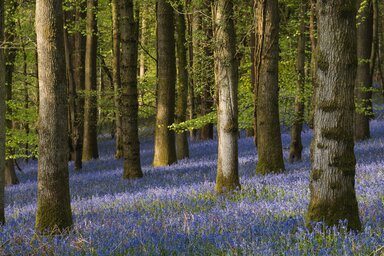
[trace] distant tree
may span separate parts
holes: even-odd
[[[169,165],[177,161],[175,143],[175,133],[167,128],[174,122],[175,108],[176,67],[174,28],[174,18],[173,9],[169,2],[165,0],[158,0],[157,3],[157,97],[156,110],[155,143],[153,166],[160,166]]]
[[[373,3],[369,0],[357,0],[357,6],[361,10],[357,24],[357,55],[358,61],[355,92],[356,102],[357,107],[355,117],[355,140],[363,140],[370,137],[370,131],[369,122],[372,117],[372,81],[373,75],[371,72],[371,61],[373,37]]]
[[[176,109],[176,115],[175,122],[179,123],[186,121],[187,109],[188,88],[189,84],[188,64],[187,53],[187,43],[185,31],[186,31],[186,24],[184,11],[182,5],[178,5],[178,10],[176,16],[176,41],[178,68],[177,98]],[[176,134],[176,140],[177,158],[178,160],[189,157],[189,150],[188,145],[187,132],[184,132]]]
[[[6,100],[10,102],[13,98],[12,92],[13,84],[13,78],[15,66],[17,51],[13,44],[14,44],[15,40],[16,20],[14,16],[18,7],[18,1],[13,0],[8,2],[8,10],[6,13],[5,36],[4,36],[6,44],[4,45],[5,67],[5,72]],[[14,159],[7,159],[5,169],[5,185],[19,184],[19,181],[15,171],[15,164]],[[10,118],[6,120],[6,126],[8,131],[12,130],[12,121]],[[9,116],[12,115],[12,109],[7,106],[6,111]]]
[[[348,220],[348,228],[357,230],[361,228],[355,191],[355,163],[353,129],[354,121],[354,89],[357,63],[356,48],[356,0],[335,0],[331,1],[318,1],[318,8],[318,66],[317,70],[318,84],[314,116],[313,159],[310,183],[310,201],[307,216],[307,222],[324,221],[326,225],[338,225],[339,220]]]
[[[36,229],[39,231],[60,231],[69,227],[72,225],[72,217],[70,203],[69,184],[68,161],[68,138],[67,107],[67,90],[65,64],[62,2],[59,0],[36,0],[36,15],[35,19],[37,40],[40,106],[39,109],[39,150],[38,173],[38,201],[36,219]]]
[[[257,137],[258,159],[256,172],[262,174],[277,172],[281,172],[285,169],[283,160],[278,105],[278,69],[279,47],[279,12],[277,0],[256,0],[255,3],[256,51],[255,55],[256,61],[255,67],[256,71],[255,92],[255,104],[257,119]]]
[[[138,100],[137,79],[138,45],[139,21],[134,19],[134,7],[133,0],[126,0],[121,2],[121,85],[121,109],[124,111],[121,113],[122,119],[123,154],[124,158],[124,178],[139,178],[143,176],[140,159],[140,145],[138,131]]]
[[[6,127],[5,114],[6,110],[5,97],[5,65],[4,50],[2,46],[0,49],[0,225],[5,224],[4,200],[4,181],[5,177],[4,173],[5,169],[5,143]],[[5,16],[4,7],[4,0],[0,0],[0,45],[3,45],[4,41],[4,14]]]
[[[218,141],[218,155],[216,185],[216,192],[222,192],[229,191],[240,187],[238,171],[238,104],[237,100],[238,78],[238,61],[236,57],[236,44],[235,31],[233,17],[233,2],[230,0],[216,0],[214,3],[213,17],[214,15],[214,38],[215,80],[217,95],[217,119]]]
[[[300,23],[298,39],[297,54],[297,80],[295,102],[295,116],[293,125],[291,129],[291,140],[289,156],[289,161],[292,162],[300,161],[302,156],[302,147],[301,134],[303,125],[304,117],[304,98],[305,76],[305,62],[306,30],[306,26],[307,0],[302,0],[300,4]]]
[[[83,160],[97,159],[99,157],[97,139],[97,63],[97,42],[98,38],[97,33],[97,20],[96,16],[98,0],[87,0],[86,35],[85,69],[85,97],[84,130],[83,153]]]
[[[116,141],[115,158],[120,159],[123,154],[122,129],[121,125],[122,119],[121,107],[120,100],[121,85],[120,66],[120,54],[121,56],[120,47],[120,17],[121,1],[117,0],[111,0],[112,14],[112,29],[113,35],[112,44],[113,42],[112,51],[113,56],[112,59],[112,66],[113,84],[114,90],[115,112],[115,122],[116,128],[115,135]]]

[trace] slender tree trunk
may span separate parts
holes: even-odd
[[[146,45],[146,41],[147,25],[146,16],[145,18],[146,13],[144,9],[143,7],[143,9],[141,17],[141,19],[142,24],[141,25],[140,42],[143,47],[147,46]],[[140,56],[140,62],[139,77],[141,81],[145,79],[146,67],[145,56],[145,52],[143,51],[141,51]]]
[[[257,136],[258,160],[256,172],[262,174],[274,173],[284,171],[284,165],[281,140],[278,104],[278,65],[279,51],[278,47],[279,37],[279,31],[278,0],[272,0],[268,1],[264,0],[256,0],[255,12],[257,20],[256,21],[256,69],[255,97],[257,100],[256,108],[257,122]]]
[[[307,216],[308,223],[315,221],[324,221],[327,226],[339,225],[339,220],[348,220],[348,228],[353,229],[361,229],[358,211],[358,206],[355,193],[355,162],[353,132],[354,116],[354,89],[357,63],[356,48],[356,0],[334,0],[332,1],[319,1],[318,32],[318,65],[317,74],[319,85],[316,97],[315,116],[314,114],[313,161],[310,182],[310,201]]]
[[[355,91],[356,103],[357,107],[355,115],[355,140],[362,140],[370,138],[370,131],[369,122],[372,117],[372,90],[371,92],[372,84],[372,75],[370,67],[370,60],[372,51],[373,37],[373,12],[372,1],[369,1],[367,7],[363,8],[361,14],[357,27],[357,54],[358,62],[356,80]],[[357,7],[359,8],[363,0],[357,0]]]
[[[5,40],[7,43],[5,46],[5,75],[6,97],[6,101],[11,101],[13,97],[12,93],[13,83],[13,76],[16,57],[18,51],[13,47],[12,47],[15,40],[15,32],[16,24],[14,16],[18,5],[18,1],[11,1],[7,14],[8,21],[7,26],[5,33]],[[14,161],[13,159],[7,159],[5,165],[5,185],[13,185],[19,183],[15,170]],[[11,130],[13,125],[11,120],[7,119],[6,122],[6,129]],[[12,111],[11,108],[6,108],[7,115],[12,115]]]
[[[186,118],[188,92],[189,80],[188,72],[187,51],[186,44],[187,44],[185,32],[186,28],[185,16],[184,11],[182,5],[179,5],[178,9],[178,13],[176,15],[176,34],[177,36],[176,41],[177,45],[178,75],[177,98],[176,111],[176,115],[175,122],[178,123],[184,122]],[[176,134],[176,140],[177,158],[178,160],[190,157],[189,156],[189,149],[188,145],[187,132],[184,132]]]
[[[176,68],[174,29],[174,18],[172,6],[165,0],[158,0],[157,5],[157,61],[157,77],[158,81],[157,90],[157,106],[155,136],[155,145],[153,166],[160,166],[169,165],[177,161],[175,143],[175,134],[167,128],[174,122],[175,100]]]
[[[215,62],[215,82],[218,96],[217,109],[217,117],[218,121],[217,125],[218,133],[218,156],[216,186],[216,191],[220,193],[240,188],[238,169],[238,104],[237,100],[238,78],[238,62],[236,58],[236,46],[235,31],[233,19],[233,4],[231,0],[216,0],[214,8],[214,36],[215,46],[214,50]]]
[[[189,78],[188,95],[187,106],[188,110],[188,119],[190,120],[195,118],[196,112],[195,95],[194,91],[195,85],[194,72],[194,45],[196,40],[194,39],[195,37],[194,32],[193,34],[195,23],[195,16],[191,13],[190,12],[187,16],[188,24],[188,31],[189,41],[188,45],[189,65],[189,70],[190,68],[192,74]],[[190,131],[190,136],[191,140],[195,140],[197,135],[197,131],[194,129]],[[186,5],[190,7],[190,0],[186,0]]]
[[[40,97],[39,122],[39,151],[38,174],[38,202],[36,218],[36,228],[38,231],[59,232],[72,226],[72,217],[70,204],[68,162],[68,148],[67,101],[65,67],[63,19],[62,4],[60,0],[37,0],[36,5],[36,28],[38,57]]]
[[[0,51],[0,225],[5,224],[4,200],[4,182],[5,174],[4,176],[5,164],[5,145],[6,125],[5,114],[6,110],[5,97],[6,90],[5,89],[5,65],[4,50],[1,46]],[[5,25],[4,18],[5,13],[4,6],[4,0],[0,0],[0,44],[2,45],[4,42],[4,23]]]
[[[250,36],[250,51],[251,71],[251,82],[252,92],[256,92],[257,91],[255,87],[256,85],[256,69],[255,71],[256,63],[255,53],[256,47],[256,39],[255,30],[252,30]],[[257,144],[257,112],[255,107],[254,109],[254,113],[253,128],[253,132],[251,132],[247,130],[247,136],[249,135],[248,134],[254,137],[254,142],[256,146]],[[256,106],[257,102],[256,94],[254,94],[254,99],[253,97],[254,105],[255,106]],[[252,0],[252,5],[253,11],[255,11],[255,0]],[[254,13],[254,17],[256,18]]]
[[[83,160],[97,159],[99,156],[98,152],[97,135],[97,70],[97,23],[96,19],[97,5],[97,0],[87,0],[87,16],[86,29],[87,33],[86,38],[85,67],[85,95],[84,122],[84,130],[83,153]]]
[[[124,179],[139,178],[143,176],[140,160],[140,145],[138,133],[138,100],[137,79],[138,43],[139,23],[134,18],[134,9],[133,0],[124,0],[121,5],[121,47],[122,51],[121,66],[121,81],[122,89],[121,106],[124,111],[122,114],[122,133],[123,139],[124,171]]]
[[[300,7],[300,28],[298,41],[297,70],[297,80],[295,102],[295,119],[291,131],[291,140],[289,157],[289,161],[292,162],[300,161],[302,156],[302,147],[301,134],[303,125],[304,115],[304,97],[305,75],[305,54],[306,38],[305,34],[306,30],[306,23],[307,1],[303,0]]]
[[[123,156],[122,129],[121,124],[122,120],[121,107],[121,95],[120,97],[121,89],[120,64],[120,14],[121,4],[119,0],[112,0],[112,15],[113,37],[113,49],[112,67],[113,83],[114,91],[115,113],[115,122],[116,130],[115,135],[116,141],[115,158],[119,159]]]

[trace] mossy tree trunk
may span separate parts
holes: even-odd
[[[70,227],[72,223],[69,188],[68,157],[68,134],[67,111],[67,96],[65,64],[62,3],[60,0],[37,0],[36,5],[36,25],[39,77],[39,150],[38,173],[38,201],[36,219],[36,228],[38,231],[59,232]]]
[[[4,200],[4,182],[5,174],[4,176],[5,164],[5,154],[6,124],[5,115],[6,111],[5,96],[5,66],[4,49],[0,47],[0,225],[5,224]],[[0,0],[0,44],[2,45],[4,42],[4,14],[5,16],[4,7],[4,0]]]
[[[176,111],[175,122],[178,123],[184,122],[186,120],[187,110],[188,86],[189,86],[188,65],[187,54],[187,50],[186,46],[187,44],[185,30],[186,32],[186,26],[184,10],[181,4],[178,8],[178,12],[176,15],[176,46],[177,50],[178,70],[177,96]],[[184,132],[176,134],[176,146],[177,152],[176,152],[178,160],[190,157],[189,156],[189,149],[188,145],[187,132]]]
[[[116,129],[115,134],[116,143],[115,152],[115,158],[120,159],[123,155],[122,125],[121,103],[120,104],[121,96],[120,97],[121,89],[120,63],[120,10],[122,6],[122,2],[119,0],[111,0],[112,16],[113,44],[112,51],[113,55],[112,60],[112,68],[113,84],[114,92],[115,114],[115,125]]]
[[[128,179],[133,178],[139,178],[143,176],[140,159],[140,147],[138,131],[138,101],[137,78],[138,46],[139,20],[134,20],[134,7],[133,0],[126,0],[121,3],[121,70],[121,87],[122,91],[121,100],[121,109],[125,111],[121,113],[122,117],[123,156],[124,158],[124,178]]]
[[[370,60],[372,51],[373,37],[373,5],[372,1],[368,1],[367,6],[361,9],[362,11],[357,22],[357,55],[358,61],[356,81],[355,89],[356,105],[357,107],[355,117],[355,140],[361,140],[368,139],[370,136],[369,120],[373,117],[372,106],[372,75],[370,65]],[[357,5],[358,9],[362,5],[363,0],[358,0]]]
[[[257,137],[258,159],[256,172],[260,174],[277,173],[285,170],[283,159],[278,106],[278,77],[279,39],[279,12],[277,0],[256,0],[255,7],[256,22],[255,26],[256,30],[256,48],[255,53],[256,63],[255,68],[256,72],[255,91],[257,123]]]
[[[317,71],[318,85],[314,117],[313,160],[310,181],[310,201],[307,216],[308,223],[313,222],[324,221],[327,226],[338,225],[340,220],[348,220],[348,228],[357,230],[361,228],[358,211],[358,206],[355,193],[355,163],[353,130],[354,120],[354,89],[357,63],[356,48],[356,0],[334,0],[332,1],[318,1],[318,26],[319,35],[318,40],[318,67]]]
[[[97,0],[87,0],[86,35],[85,69],[85,97],[84,120],[84,129],[83,152],[83,160],[97,159],[99,157],[97,139],[97,121],[98,117],[97,100],[97,42],[98,38],[96,14],[97,10]]]
[[[305,76],[305,63],[306,29],[306,23],[307,1],[303,0],[300,4],[300,25],[298,38],[297,55],[297,79],[295,101],[295,117],[293,125],[291,129],[291,140],[289,156],[289,160],[292,164],[292,162],[300,161],[302,157],[302,150],[303,148],[301,138],[301,134],[303,125],[304,117],[304,98]]]
[[[314,119],[314,113],[316,96],[317,84],[317,77],[316,73],[317,67],[317,32],[317,14],[316,0],[310,0],[310,8],[309,31],[309,35],[311,46],[311,66],[310,70],[312,86],[312,95],[310,103],[309,122],[309,126],[312,130],[313,128],[314,122],[313,117]]]
[[[175,110],[175,98],[176,76],[176,66],[174,29],[174,15],[172,6],[165,0],[158,0],[157,3],[157,94],[156,111],[155,144],[153,166],[164,166],[169,165],[177,161],[175,142],[175,133],[167,128],[174,122]]]
[[[13,77],[16,57],[17,51],[13,45],[15,41],[15,37],[16,21],[14,17],[16,11],[18,7],[18,1],[13,1],[13,0],[9,2],[8,10],[6,13],[6,17],[7,22],[5,30],[5,41],[8,43],[4,46],[5,66],[5,72],[6,100],[8,101],[12,100],[13,96],[12,92],[13,84]],[[5,166],[5,185],[12,185],[19,183],[16,173],[15,168],[15,164],[13,159],[7,159]],[[13,123],[12,120],[6,119],[6,129],[10,131],[13,127]],[[6,108],[7,115],[12,115],[12,108]]]
[[[236,44],[235,31],[233,19],[233,4],[231,0],[216,0],[213,11],[214,21],[214,49],[215,69],[214,67],[216,90],[218,95],[217,108],[218,151],[217,173],[215,190],[220,193],[229,191],[240,188],[238,169],[238,103],[237,99],[238,81],[238,61],[236,58]]]

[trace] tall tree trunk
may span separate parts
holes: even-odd
[[[0,51],[0,225],[5,224],[4,200],[4,182],[5,174],[4,176],[5,164],[5,153],[6,125],[5,114],[6,110],[5,97],[5,65],[4,50],[1,46]],[[0,44],[3,45],[4,41],[4,17],[5,13],[4,6],[4,0],[0,0]]]
[[[121,107],[121,95],[120,97],[121,89],[120,64],[120,14],[121,4],[119,0],[112,0],[112,16],[113,38],[113,49],[112,67],[113,83],[114,91],[115,113],[115,123],[116,129],[115,136],[116,140],[115,157],[116,159],[120,159],[123,155],[122,130],[121,124],[122,120]]]
[[[75,118],[73,127],[74,127],[73,133],[72,144],[74,148],[74,153],[73,158],[75,162],[75,169],[78,170],[82,168],[82,154],[83,150],[84,128],[84,100],[85,78],[85,50],[86,38],[81,31],[77,31],[73,33],[72,55],[71,59],[73,63],[72,65],[73,71],[73,77],[75,84],[76,97],[75,98]],[[85,16],[86,3],[82,2],[78,7],[75,14],[75,18],[77,22],[80,22],[86,18]]]
[[[97,135],[97,70],[97,23],[96,19],[97,5],[97,0],[87,0],[87,16],[86,29],[87,33],[86,38],[85,67],[85,95],[84,122],[83,160],[97,159],[99,156],[98,152]]]
[[[36,219],[36,228],[38,231],[59,232],[70,227],[72,223],[69,188],[68,157],[68,148],[67,101],[65,67],[65,60],[63,39],[63,23],[62,2],[59,0],[37,0],[36,5],[36,28],[38,57],[40,97],[39,122],[39,150],[38,173],[38,201]]]
[[[250,51],[251,71],[251,75],[250,80],[251,78],[251,84],[252,92],[256,91],[255,87],[256,85],[256,74],[255,70],[256,62],[255,54],[256,46],[256,39],[255,30],[252,30],[250,36]],[[255,107],[254,109],[253,132],[251,132],[247,130],[247,135],[249,134],[254,137],[254,142],[256,146],[257,144],[257,112]],[[254,13],[255,11],[255,0],[252,0],[252,6]],[[256,96],[255,94],[253,99],[254,103],[254,106],[256,106]],[[255,18],[255,12],[253,15],[254,15]]]
[[[217,110],[218,150],[218,156],[216,185],[215,190],[220,193],[240,188],[238,169],[238,104],[237,100],[238,80],[238,62],[236,58],[236,46],[235,31],[233,19],[233,4],[231,0],[216,0],[213,13],[214,19],[214,36],[215,46],[214,50],[215,62],[215,81],[218,97]]]
[[[373,115],[372,110],[372,90],[371,92],[372,84],[372,75],[370,65],[370,60],[372,51],[373,37],[373,10],[372,1],[368,1],[368,5],[361,10],[360,18],[357,22],[357,54],[358,62],[356,80],[355,91],[356,103],[357,107],[355,115],[355,140],[362,140],[370,138],[370,131],[369,122]],[[357,0],[358,9],[364,0]]]
[[[146,13],[144,8],[143,7],[141,18],[141,25],[140,42],[143,47],[147,46],[146,45],[146,41],[147,25],[146,16],[145,18]],[[140,62],[139,77],[141,81],[145,79],[146,68],[145,53],[144,51],[141,51],[140,56]]]
[[[155,136],[155,145],[153,166],[160,166],[169,165],[177,161],[175,143],[175,136],[174,132],[169,130],[168,126],[174,122],[175,100],[176,68],[174,29],[174,16],[172,6],[165,0],[158,0],[157,5],[157,78],[158,82],[157,89],[157,106]]]
[[[18,5],[18,1],[11,1],[7,14],[8,21],[7,26],[5,33],[5,40],[7,43],[5,46],[5,75],[6,97],[6,101],[11,101],[13,97],[12,93],[13,83],[13,76],[16,57],[17,51],[13,45],[15,38],[15,34],[16,24],[14,16]],[[5,166],[5,184],[8,185],[18,184],[19,182],[15,170],[14,159],[7,159]],[[6,122],[6,128],[11,131],[12,128],[12,120],[7,119]],[[6,108],[6,112],[11,116],[11,108]]]
[[[310,201],[307,216],[307,222],[324,221],[326,225],[338,225],[340,220],[348,220],[348,227],[352,229],[360,229],[361,225],[358,213],[358,206],[355,193],[355,162],[353,132],[354,116],[354,89],[357,63],[356,48],[356,0],[335,0],[331,1],[319,1],[318,32],[318,67],[317,71],[318,83],[314,120],[313,155],[313,161],[310,182]]]
[[[305,75],[305,54],[306,38],[305,34],[306,30],[306,20],[307,4],[307,0],[302,0],[300,7],[300,27],[298,39],[297,68],[297,80],[295,102],[295,119],[293,125],[291,129],[291,140],[289,157],[289,161],[292,162],[300,161],[302,156],[302,147],[301,134],[303,125],[304,115],[304,97]]]
[[[273,0],[269,1],[263,0],[256,0],[255,12],[256,16],[256,68],[256,84],[255,89],[257,124],[257,136],[258,160],[256,172],[262,174],[275,173],[284,171],[284,164],[282,150],[278,104],[278,85],[279,31],[278,0]]]
[[[139,34],[138,17],[135,22],[134,15],[134,9],[133,0],[124,0],[121,5],[121,47],[122,51],[121,66],[121,83],[122,89],[121,106],[124,111],[122,114],[122,133],[123,139],[124,171],[124,179],[139,178],[143,176],[140,160],[140,145],[138,133],[138,101],[137,78],[138,46],[138,32]]]
[[[178,75],[177,98],[176,111],[176,115],[175,122],[178,123],[184,122],[186,118],[188,91],[189,82],[188,69],[187,50],[186,46],[187,42],[185,33],[186,29],[185,14],[182,5],[179,5],[178,9],[178,13],[176,15],[176,34],[177,36],[176,41],[177,45]],[[189,156],[189,149],[188,145],[187,132],[184,132],[176,134],[176,140],[177,158],[178,160],[190,157]]]

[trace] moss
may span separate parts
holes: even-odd
[[[326,58],[326,57],[323,52],[319,51],[318,58],[318,62],[317,64],[319,69],[324,72],[327,72],[329,68],[329,64]]]
[[[280,173],[284,172],[284,163],[275,163],[269,162],[271,163],[266,163],[263,161],[259,159],[258,164],[257,162],[256,173],[259,174],[264,175],[274,173]]]
[[[338,141],[342,141],[346,142],[350,140],[353,136],[350,132],[338,127],[333,127],[329,128],[325,128],[321,129],[321,133],[326,139]]]
[[[320,149],[324,149],[325,147],[323,143],[317,143],[317,148]]]
[[[312,180],[315,181],[319,180],[320,179],[323,172],[321,169],[313,169],[311,175]]]
[[[233,121],[228,123],[224,128],[224,132],[229,133],[236,133],[238,132],[238,128],[237,123],[234,119]]]
[[[328,100],[322,100],[318,102],[318,108],[323,111],[326,112],[332,112],[339,109],[338,105],[336,101]]]
[[[238,171],[237,170],[233,171],[229,177],[224,177],[221,167],[221,161],[219,157],[218,162],[218,167],[216,179],[215,191],[219,193],[226,193],[235,190],[240,190],[241,188],[238,175]]]
[[[346,19],[351,19],[351,17],[355,17],[356,15],[356,8],[354,3],[353,5],[353,1],[343,1],[341,8],[340,8],[338,13],[341,18]]]

